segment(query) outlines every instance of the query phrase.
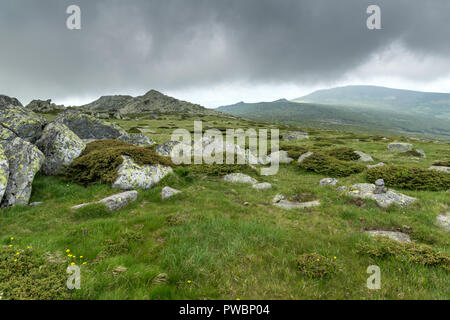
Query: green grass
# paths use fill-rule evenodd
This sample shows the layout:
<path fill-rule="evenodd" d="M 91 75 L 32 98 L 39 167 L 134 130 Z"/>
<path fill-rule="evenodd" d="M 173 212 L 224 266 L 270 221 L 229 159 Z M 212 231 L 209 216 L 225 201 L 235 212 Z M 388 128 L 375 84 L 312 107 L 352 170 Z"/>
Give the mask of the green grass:
<path fill-rule="evenodd" d="M 447 211 L 450 203 L 447 191 L 397 190 L 420 200 L 407 208 L 393 207 L 386 209 L 377 207 L 372 200 L 356 201 L 337 192 L 334 187 L 321 187 L 318 182 L 327 175 L 301 170 L 292 165 L 281 165 L 278 175 L 256 178 L 273 184 L 272 190 L 254 190 L 248 185 L 226 183 L 218 176 L 197 170 L 181 167 L 152 189 L 140 191 L 137 201 L 116 212 L 107 212 L 102 206 L 94 205 L 77 212 L 70 210 L 72 206 L 101 199 L 118 191 L 105 184 L 93 184 L 85 187 L 60 177 L 37 176 L 33 184 L 32 201 L 44 201 L 42 205 L 34 207 L 20 206 L 0 211 L 0 245 L 12 252 L 1 255 L 0 259 L 9 259 L 14 250 L 32 248 L 31 264 L 49 267 L 49 257 L 62 257 L 61 265 L 47 279 L 55 286 L 68 278 L 64 268 L 72 261 L 82 266 L 81 290 L 59 291 L 54 297 L 61 299 L 359 299 L 447 299 L 450 295 L 450 272 L 439 264 L 429 265 L 408 261 L 407 255 L 386 255 L 382 257 L 361 252 L 362 246 L 374 250 L 376 242 L 363 233 L 367 229 L 400 230 L 408 233 L 415 243 L 426 246 L 446 257 L 450 254 L 449 235 L 435 224 L 436 215 Z M 427 168 L 435 161 L 448 158 L 449 144 L 412 141 L 414 147 L 425 150 L 428 158 L 400 157 L 387 151 L 387 142 L 376 137 L 300 128 L 309 132 L 311 140 L 289 143 L 291 151 L 312 150 L 324 151 L 345 147 L 369 153 L 379 163 Z M 127 129 L 146 125 L 157 133 L 148 135 L 159 143 L 169 140 L 172 129 L 157 129 L 170 126 L 193 128 L 193 117 L 168 115 L 155 120 L 116 121 Z M 278 193 L 319 198 L 322 206 L 301 210 L 285 211 L 271 205 L 271 199 Z M 203 122 L 212 126 L 248 128 L 264 125 L 245 121 L 205 116 Z M 366 288 L 367 267 L 373 263 L 381 267 L 381 290 L 370 290 Z M 367 181 L 365 172 L 339 178 L 338 186 Z M 160 192 L 165 185 L 184 191 L 181 195 L 165 201 L 161 201 Z M 16 279 L 0 280 L 0 293 L 13 285 L 20 289 L 29 285 Z M 325 141 L 339 140 L 346 143 L 318 148 L 313 137 L 320 137 Z M 44 293 L 44 281 L 37 293 L 27 298 L 49 298 Z M 323 257 L 324 266 L 311 265 L 311 257 Z M 128 269 L 122 272 L 114 271 L 119 265 Z M 27 295 L 4 296 L 23 299 Z M 66 249 L 78 259 L 67 257 Z M 281 133 L 295 128 L 282 127 Z"/>

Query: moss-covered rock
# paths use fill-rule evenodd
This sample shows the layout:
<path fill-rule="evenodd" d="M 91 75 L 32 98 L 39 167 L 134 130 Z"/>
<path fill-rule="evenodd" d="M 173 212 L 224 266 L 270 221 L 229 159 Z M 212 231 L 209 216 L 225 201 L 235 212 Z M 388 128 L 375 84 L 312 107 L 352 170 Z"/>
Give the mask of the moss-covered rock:
<path fill-rule="evenodd" d="M 2 208 L 19 204 L 28 204 L 31 193 L 32 185 L 35 174 L 39 171 L 44 160 L 44 155 L 37 147 L 26 141 L 18 137 L 16 137 L 11 140 L 7 140 L 2 142 L 3 147 L 9 163 L 9 170 L 10 172 L 6 190 L 1 203 Z"/>
<path fill-rule="evenodd" d="M 46 119 L 25 108 L 20 106 L 10 105 L 5 105 L 0 108 L 0 123 L 3 127 L 7 128 L 19 137 L 29 142 L 34 143 L 40 136 L 44 127 L 47 123 Z"/>
<path fill-rule="evenodd" d="M 45 160 L 40 171 L 47 175 L 52 175 L 60 173 L 76 159 L 82 152 L 86 146 L 84 142 L 64 124 L 56 122 L 52 122 L 46 126 L 40 139 L 36 142 L 36 146 L 45 154 Z"/>

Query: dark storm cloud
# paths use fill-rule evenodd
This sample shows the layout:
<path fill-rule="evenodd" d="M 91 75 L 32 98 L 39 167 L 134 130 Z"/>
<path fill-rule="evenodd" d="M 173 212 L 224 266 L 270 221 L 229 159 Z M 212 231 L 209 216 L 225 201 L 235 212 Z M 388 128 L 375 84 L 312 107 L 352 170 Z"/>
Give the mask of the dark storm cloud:
<path fill-rule="evenodd" d="M 450 0 L 425 1 L 421 0 L 327 0 L 132 0 L 128 1 L 108 0 L 65 1 L 61 0 L 2 0 L 0 7 L 0 92 L 18 97 L 25 102 L 36 97 L 61 99 L 66 97 L 146 90 L 152 88 L 171 90 L 239 81 L 254 83 L 277 82 L 310 83 L 337 79 L 364 63 L 374 54 L 383 50 L 396 41 L 412 52 L 429 57 L 444 57 L 450 55 Z M 369 4 L 378 4 L 382 11 L 382 31 L 369 31 L 366 27 L 366 9 Z M 66 7 L 72 4 L 80 5 L 82 14 L 82 30 L 72 32 L 66 28 Z"/>

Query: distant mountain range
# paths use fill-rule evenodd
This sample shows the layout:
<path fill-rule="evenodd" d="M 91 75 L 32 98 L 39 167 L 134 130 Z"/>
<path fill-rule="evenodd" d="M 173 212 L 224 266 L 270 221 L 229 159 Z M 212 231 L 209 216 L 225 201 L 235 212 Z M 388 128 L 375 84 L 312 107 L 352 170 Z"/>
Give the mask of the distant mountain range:
<path fill-rule="evenodd" d="M 199 105 L 176 99 L 165 95 L 155 90 L 151 90 L 142 96 L 134 97 L 126 95 L 104 96 L 88 104 L 78 107 L 88 111 L 102 113 L 118 113 L 122 115 L 139 115 L 147 113 L 170 113 L 191 114 L 214 115 L 219 115 L 220 113 L 215 110 L 205 108 Z"/>
<path fill-rule="evenodd" d="M 232 105 L 220 107 L 216 110 L 236 116 L 259 121 L 267 121 L 302 126 L 365 132 L 377 134 L 387 134 L 416 135 L 444 140 L 450 140 L 450 94 L 442 93 L 430 93 L 369 86 L 350 86 L 346 87 L 317 91 L 309 95 L 290 101 L 283 99 L 271 102 L 249 103 L 242 102 Z"/>

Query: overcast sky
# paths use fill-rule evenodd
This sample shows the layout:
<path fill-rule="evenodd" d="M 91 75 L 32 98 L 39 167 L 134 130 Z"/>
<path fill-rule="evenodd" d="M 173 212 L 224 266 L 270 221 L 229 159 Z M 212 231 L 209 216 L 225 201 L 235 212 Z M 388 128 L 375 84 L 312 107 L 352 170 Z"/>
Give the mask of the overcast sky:
<path fill-rule="evenodd" d="M 32 99 L 52 99 L 56 102 L 75 105 L 89 102 L 102 95 L 119 94 L 141 95 L 152 88 L 182 99 L 212 107 L 243 101 L 250 102 L 275 100 L 281 98 L 293 99 L 317 89 L 352 84 L 369 84 L 426 91 L 450 92 L 450 0 L 438 0 L 231 0 L 0 0 L 0 93 L 18 97 L 24 105 Z M 382 30 L 368 30 L 366 26 L 367 8 L 371 3 L 381 7 Z M 66 26 L 66 8 L 73 3 L 81 8 L 81 30 L 68 30 Z"/>

